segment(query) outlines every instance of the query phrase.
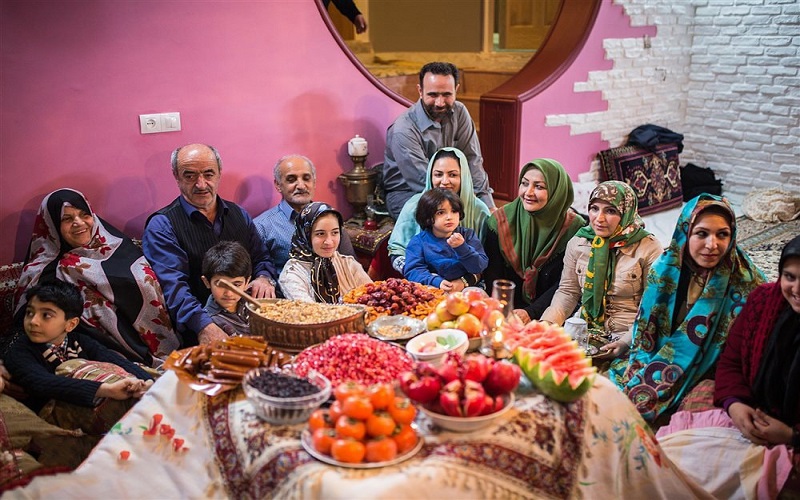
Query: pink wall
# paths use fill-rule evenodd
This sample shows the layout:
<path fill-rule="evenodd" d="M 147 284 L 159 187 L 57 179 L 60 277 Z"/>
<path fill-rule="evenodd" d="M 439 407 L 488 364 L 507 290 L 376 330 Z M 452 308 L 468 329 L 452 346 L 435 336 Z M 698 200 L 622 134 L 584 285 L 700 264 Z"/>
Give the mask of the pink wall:
<path fill-rule="evenodd" d="M 318 166 L 318 198 L 349 210 L 336 176 L 353 167 L 346 153 L 346 141 L 358 132 L 370 142 L 370 165 L 381 161 L 386 127 L 404 109 L 365 80 L 332 40 L 312 0 L 275 0 L 257 2 L 164 0 L 156 2 L 2 0 L 0 15 L 0 97 L 0 220 L 5 238 L 0 250 L 0 264 L 23 259 L 35 213 L 43 196 L 58 187 L 72 187 L 84 192 L 97 212 L 131 236 L 140 236 L 146 217 L 178 195 L 169 167 L 169 153 L 177 146 L 194 142 L 212 143 L 220 150 L 224 163 L 220 194 L 241 204 L 254 215 L 278 202 L 271 183 L 274 160 L 291 151 L 307 154 Z M 630 31 L 626 18 L 609 2 L 601 11 L 598 26 L 575 65 L 553 87 L 524 106 L 522 159 L 549 155 L 564 162 L 574 174 L 586 170 L 593 154 L 604 147 L 596 134 L 570 138 L 567 127 L 544 128 L 544 114 L 603 110 L 603 103 L 597 95 L 571 93 L 575 79 L 585 80 L 587 71 L 605 67 L 601 38 Z M 180 111 L 184 129 L 180 132 L 146 135 L 139 134 L 138 114 Z"/>
<path fill-rule="evenodd" d="M 599 133 L 571 135 L 569 126 L 545 127 L 546 115 L 576 114 L 607 111 L 607 104 L 599 92 L 573 92 L 575 82 L 586 82 L 590 71 L 608 70 L 612 68 L 612 62 L 606 59 L 602 41 L 607 38 L 621 38 L 649 36 L 653 37 L 656 33 L 655 27 L 633 28 L 621 5 L 612 4 L 611 0 L 603 0 L 595 25 L 581 53 L 561 77 L 548 89 L 523 104 L 520 157 L 523 164 L 530 160 L 543 157 L 552 158 L 560 161 L 575 180 L 579 173 L 588 172 L 596 153 L 609 147 L 608 141 L 602 140 Z"/>
<path fill-rule="evenodd" d="M 366 81 L 333 41 L 312 0 L 272 0 L 268 2 L 118 2 L 114 0 L 30 2 L 2 0 L 2 92 L 0 194 L 0 219 L 5 237 L 0 250 L 0 264 L 23 259 L 35 213 L 44 194 L 65 185 L 83 191 L 99 214 L 132 236 L 140 236 L 147 216 L 174 198 L 178 192 L 169 168 L 169 153 L 177 146 L 193 142 L 209 142 L 220 150 L 224 164 L 220 193 L 256 214 L 277 203 L 271 168 L 281 155 L 300 151 L 315 161 L 318 169 L 318 198 L 349 210 L 336 176 L 352 168 L 345 142 L 357 132 L 372 144 L 368 165 L 381 161 L 386 126 L 404 109 Z M 179 111 L 184 125 L 181 132 L 145 135 L 139 134 L 138 114 Z"/>

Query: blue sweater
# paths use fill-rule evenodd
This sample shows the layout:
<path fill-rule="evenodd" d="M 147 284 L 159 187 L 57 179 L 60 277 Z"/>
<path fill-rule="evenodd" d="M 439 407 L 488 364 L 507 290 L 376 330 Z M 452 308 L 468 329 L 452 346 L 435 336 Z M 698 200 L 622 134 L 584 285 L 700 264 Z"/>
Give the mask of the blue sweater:
<path fill-rule="evenodd" d="M 447 244 L 446 238 L 435 237 L 430 230 L 423 230 L 410 240 L 406 249 L 406 258 L 404 270 L 405 279 L 438 288 L 443 280 L 453 281 L 469 274 L 480 274 L 485 270 L 488 264 L 488 258 L 479 239 L 472 229 L 459 226 L 455 231 L 462 234 L 465 240 L 464 244 L 454 249 Z"/>

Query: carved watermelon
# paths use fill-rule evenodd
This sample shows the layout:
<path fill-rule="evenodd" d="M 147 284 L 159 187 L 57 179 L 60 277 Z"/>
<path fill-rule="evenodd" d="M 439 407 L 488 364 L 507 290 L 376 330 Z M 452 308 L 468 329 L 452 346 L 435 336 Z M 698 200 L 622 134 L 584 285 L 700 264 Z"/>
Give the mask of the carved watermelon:
<path fill-rule="evenodd" d="M 568 403 L 576 400 L 586 393 L 593 384 L 596 369 L 578 346 L 561 327 L 534 321 L 515 333 L 509 342 L 514 350 L 514 359 L 523 372 L 540 391 L 555 400 Z"/>

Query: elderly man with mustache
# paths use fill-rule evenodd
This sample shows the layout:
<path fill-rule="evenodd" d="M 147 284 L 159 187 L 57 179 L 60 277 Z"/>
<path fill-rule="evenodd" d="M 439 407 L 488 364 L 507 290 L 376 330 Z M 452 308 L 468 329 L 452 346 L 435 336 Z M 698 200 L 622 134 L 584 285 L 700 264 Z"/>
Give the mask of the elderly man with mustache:
<path fill-rule="evenodd" d="M 240 242 L 248 251 L 252 260 L 254 278 L 249 292 L 257 298 L 275 298 L 275 281 L 278 274 L 251 218 L 243 208 L 218 196 L 217 191 L 221 176 L 222 162 L 216 149 L 209 145 L 193 144 L 175 149 L 171 157 L 172 172 L 181 193 L 171 204 L 159 210 L 148 218 L 143 237 L 143 251 L 157 275 L 162 286 L 167 304 L 178 331 L 183 337 L 184 345 L 204 344 L 227 337 L 203 309 L 210 292 L 201 279 L 201 263 L 207 250 L 219 241 L 228 240 Z"/>
<path fill-rule="evenodd" d="M 279 159 L 274 167 L 274 181 L 275 187 L 282 199 L 277 205 L 267 210 L 253 220 L 256 227 L 269 252 L 279 275 L 288 260 L 292 237 L 295 231 L 295 218 L 307 204 L 313 201 L 316 185 L 316 170 L 310 159 L 298 154 L 290 154 Z M 342 231 L 338 252 L 343 255 L 356 256 L 350 239 L 346 231 Z"/>

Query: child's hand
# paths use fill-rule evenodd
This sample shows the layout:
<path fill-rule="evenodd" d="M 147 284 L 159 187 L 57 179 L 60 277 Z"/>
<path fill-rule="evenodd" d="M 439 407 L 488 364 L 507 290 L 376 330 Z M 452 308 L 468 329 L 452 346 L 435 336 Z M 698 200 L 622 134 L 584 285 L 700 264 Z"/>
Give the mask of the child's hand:
<path fill-rule="evenodd" d="M 456 248 L 464 244 L 464 238 L 462 234 L 454 232 L 446 241 L 451 248 Z"/>
<path fill-rule="evenodd" d="M 144 394 L 153 384 L 153 380 L 142 380 L 136 379 L 136 384 L 132 384 L 128 389 L 129 397 L 137 398 L 141 398 Z"/>
<path fill-rule="evenodd" d="M 114 382 L 104 382 L 96 392 L 96 397 L 103 397 L 118 400 L 126 400 L 130 398 L 132 388 L 138 387 L 138 379 L 132 378 L 127 378 Z"/>
<path fill-rule="evenodd" d="M 451 282 L 452 285 L 451 292 L 458 292 L 463 291 L 466 286 L 466 285 L 463 280 L 459 279 Z"/>
<path fill-rule="evenodd" d="M 439 288 L 446 292 L 448 292 L 452 291 L 453 287 L 453 283 L 447 280 L 444 280 L 440 283 Z"/>

